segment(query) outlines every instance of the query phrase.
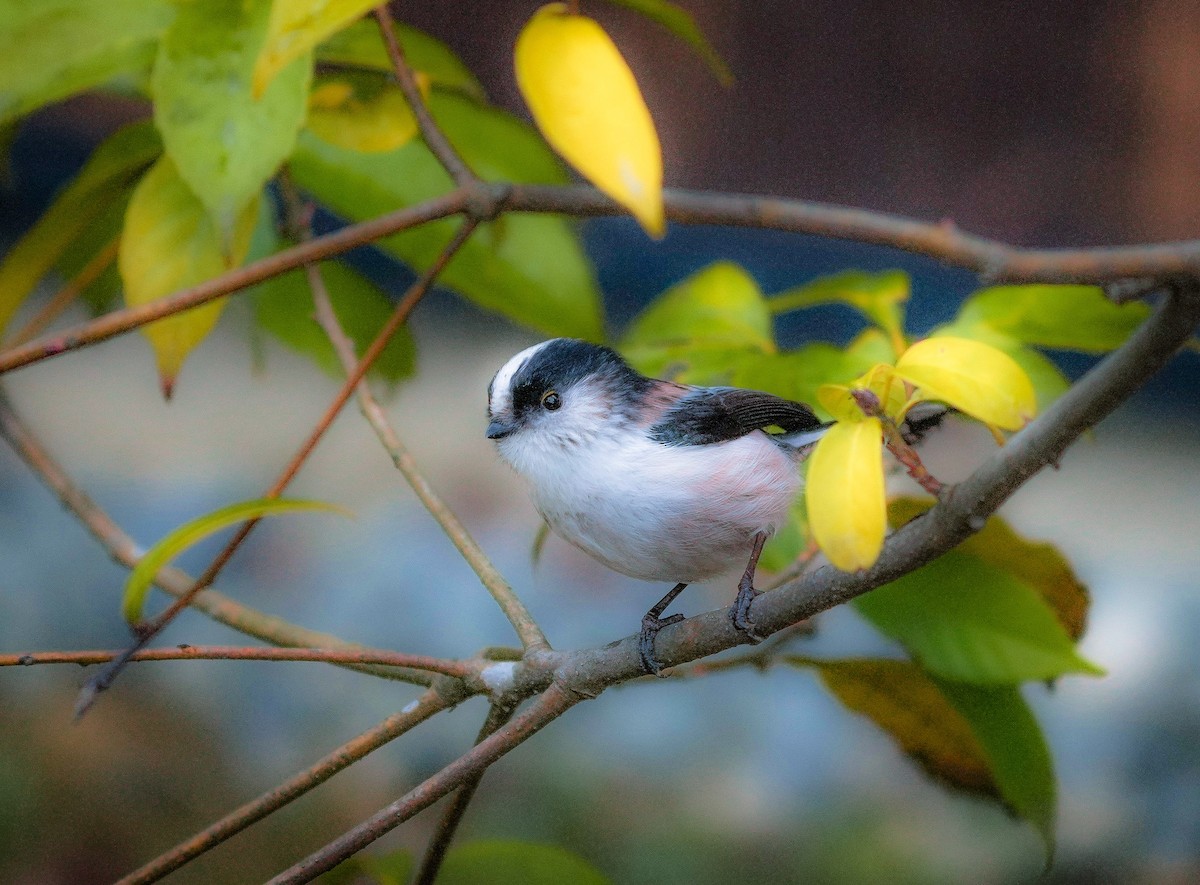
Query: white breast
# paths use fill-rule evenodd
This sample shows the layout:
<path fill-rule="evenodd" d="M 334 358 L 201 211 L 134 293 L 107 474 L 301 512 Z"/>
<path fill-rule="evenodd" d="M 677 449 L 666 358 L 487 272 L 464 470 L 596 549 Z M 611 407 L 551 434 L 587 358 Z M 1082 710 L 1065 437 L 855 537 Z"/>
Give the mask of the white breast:
<path fill-rule="evenodd" d="M 519 434 L 500 442 L 500 452 L 530 483 L 536 505 L 553 530 L 614 570 L 639 579 L 668 582 L 693 582 L 711 577 L 747 562 L 756 532 L 772 533 L 783 522 L 800 483 L 794 456 L 759 431 L 725 443 L 694 446 L 666 446 L 647 439 L 641 431 L 630 428 L 628 432 L 551 449 Z"/>

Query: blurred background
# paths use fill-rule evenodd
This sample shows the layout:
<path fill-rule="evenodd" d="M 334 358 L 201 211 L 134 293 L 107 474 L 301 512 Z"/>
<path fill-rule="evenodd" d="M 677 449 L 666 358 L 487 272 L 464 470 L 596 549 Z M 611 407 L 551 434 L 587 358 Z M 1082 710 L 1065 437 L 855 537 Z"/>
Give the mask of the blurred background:
<path fill-rule="evenodd" d="M 746 3 L 689 0 L 685 4 L 735 72 L 736 84 L 723 90 L 688 48 L 618 8 L 584 3 L 614 35 L 638 76 L 662 136 L 668 185 L 802 197 L 957 223 L 968 231 L 1023 245 L 1094 245 L 1196 237 L 1200 212 L 1200 4 L 1178 0 L 1025 4 Z M 873 727 L 838 708 L 807 673 L 779 669 L 616 689 L 574 711 L 490 771 L 461 834 L 558 843 L 585 856 L 617 882 L 1022 882 L 1039 878 L 1042 858 L 1034 833 L 990 806 L 948 795 L 925 781 Z M 1003 511 L 1023 534 L 1059 544 L 1095 597 L 1084 653 L 1110 673 L 1026 693 L 1046 728 L 1061 781 L 1059 854 L 1049 882 L 1198 882 L 1200 877 L 1200 597 L 1197 357 L 1189 353 Z M 86 674 L 71 666 L 0 670 L 0 881 L 23 884 L 108 882 L 310 763 L 411 700 L 414 690 L 315 664 L 186 662 L 134 665 L 79 726 L 69 723 L 74 696 Z M 4 382 L 18 409 L 76 479 L 143 545 L 197 514 L 266 489 L 337 388 L 310 363 L 252 335 L 246 306 L 235 298 L 217 333 L 193 355 L 169 404 L 161 400 L 148 345 L 133 335 L 16 372 Z M 366 644 L 451 656 L 513 641 L 506 622 L 407 489 L 364 423 L 349 409 L 300 475 L 294 492 L 347 504 L 355 520 L 309 515 L 264 524 L 218 582 L 222 592 L 284 618 Z M 387 399 L 388 411 L 425 472 L 517 588 L 558 648 L 592 646 L 630 633 L 663 589 L 616 576 L 553 538 L 536 568 L 529 554 L 538 521 L 524 493 L 483 438 L 484 389 L 495 368 L 534 337 L 439 291 L 413 317 L 421 372 Z M 0 651 L 113 648 L 127 640 L 117 607 L 124 575 L 6 447 L 0 450 Z M 690 272 L 722 257 L 745 263 L 769 292 L 842 268 L 905 268 L 914 276 L 913 331 L 948 318 L 976 279 L 894 251 L 772 233 L 674 226 L 662 243 L 648 242 L 631 222 L 607 219 L 582 226 L 615 332 L 647 299 Z M 409 789 L 469 745 L 485 712 L 478 699 L 403 738 L 173 877 L 178 882 L 259 882 Z M 127 100 L 80 98 L 40 113 L 19 132 L 0 206 L 0 238 L 11 243 L 102 136 L 146 109 Z M 477 4 L 402 4 L 396 16 L 445 40 L 481 76 L 493 99 L 522 115 L 511 74 L 511 44 L 536 4 L 494 1 L 482 15 Z M 963 477 L 991 445 L 976 429 L 954 425 L 928 444 L 928 462 L 943 480 Z M 845 610 L 822 616 L 812 654 L 893 653 Z M 192 613 L 173 624 L 162 642 L 241 644 L 233 632 Z M 849 315 L 831 311 L 788 324 L 785 340 L 850 336 Z M 376 850 L 422 846 L 434 819 L 428 813 L 380 842 Z M 690 613 L 725 604 L 733 584 L 688 589 L 679 610 Z M 199 571 L 212 545 L 185 554 L 182 566 Z"/>

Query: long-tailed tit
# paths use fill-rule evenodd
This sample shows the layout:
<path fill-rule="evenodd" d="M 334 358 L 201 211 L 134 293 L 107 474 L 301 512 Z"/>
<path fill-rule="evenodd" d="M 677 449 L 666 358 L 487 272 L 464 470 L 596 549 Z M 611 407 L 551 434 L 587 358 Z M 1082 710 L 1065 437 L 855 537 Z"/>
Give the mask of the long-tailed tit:
<path fill-rule="evenodd" d="M 730 616 L 738 630 L 755 639 L 749 615 L 755 570 L 764 542 L 785 520 L 801 484 L 797 465 L 827 428 L 807 406 L 761 392 L 728 387 L 696 387 L 647 378 L 629 367 L 613 349 L 560 337 L 519 352 L 499 370 L 488 388 L 488 437 L 496 442 L 500 455 L 529 483 L 536 508 L 555 532 L 612 569 L 638 579 L 677 583 L 643 618 L 639 645 L 644 668 L 656 675 L 662 667 L 654 658 L 654 639 L 660 628 L 683 620 L 683 615 L 660 616 L 687 584 L 707 579 L 747 561 Z"/>

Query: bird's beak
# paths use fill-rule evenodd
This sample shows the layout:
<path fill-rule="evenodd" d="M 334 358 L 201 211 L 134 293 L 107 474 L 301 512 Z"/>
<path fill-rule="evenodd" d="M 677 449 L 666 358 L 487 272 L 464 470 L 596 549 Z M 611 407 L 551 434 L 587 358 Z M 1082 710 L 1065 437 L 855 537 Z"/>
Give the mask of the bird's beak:
<path fill-rule="evenodd" d="M 487 429 L 486 434 L 489 439 L 496 440 L 503 439 L 512 433 L 517 429 L 517 425 L 513 423 L 507 423 L 493 419 L 489 424 Z"/>

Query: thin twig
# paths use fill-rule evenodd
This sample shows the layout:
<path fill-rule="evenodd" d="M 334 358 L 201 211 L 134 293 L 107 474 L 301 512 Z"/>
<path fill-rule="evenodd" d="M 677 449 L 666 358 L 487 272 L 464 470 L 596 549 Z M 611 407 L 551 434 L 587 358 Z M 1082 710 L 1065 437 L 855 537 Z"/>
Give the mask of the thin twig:
<path fill-rule="evenodd" d="M 412 110 L 422 137 L 431 152 L 459 186 L 468 185 L 478 180 L 433 118 L 412 70 L 405 58 L 403 50 L 396 36 L 393 20 L 387 5 L 382 4 L 375 8 L 374 13 L 399 86 Z"/>
<path fill-rule="evenodd" d="M 585 697 L 553 683 L 524 712 L 404 796 L 297 864 L 270 880 L 269 885 L 295 885 L 312 881 L 319 874 L 327 871 L 486 769 L 497 760 L 556 719 Z"/>
<path fill-rule="evenodd" d="M 973 270 L 990 282 L 1023 282 L 1102 283 L 1132 277 L 1200 277 L 1200 240 L 1134 246 L 1069 249 L 1027 249 L 970 234 L 947 222 L 932 223 L 885 213 L 792 199 L 667 189 L 663 192 L 666 215 L 672 221 L 689 224 L 721 224 L 749 228 L 781 230 L 890 247 L 935 258 L 943 263 Z M 579 216 L 618 215 L 628 212 L 592 187 L 578 185 L 567 186 L 515 184 L 508 187 L 500 209 L 508 211 L 551 212 Z"/>
<path fill-rule="evenodd" d="M 296 799 L 377 749 L 425 721 L 437 713 L 452 707 L 460 698 L 431 689 L 410 705 L 328 754 L 312 766 L 235 810 L 193 836 L 118 881 L 115 885 L 145 885 L 160 879 Z"/>
<path fill-rule="evenodd" d="M 410 668 L 464 679 L 474 673 L 473 667 L 463 662 L 420 655 L 372 649 L 344 649 L 276 647 L 214 646 L 181 645 L 167 648 L 144 649 L 128 658 L 132 662 L 184 660 L 229 660 L 286 662 L 305 661 L 347 664 L 370 664 Z M 86 650 L 0 654 L 0 667 L 46 664 L 68 664 L 86 665 L 110 662 L 123 652 L 110 650 Z"/>
<path fill-rule="evenodd" d="M 41 333 L 78 298 L 83 291 L 94 282 L 116 259 L 121 238 L 117 236 L 97 252 L 74 277 L 58 290 L 32 318 L 5 343 L 5 347 L 15 347 L 25 343 Z"/>
<path fill-rule="evenodd" d="M 245 289 L 254 284 L 299 267 L 307 262 L 321 260 L 373 242 L 384 236 L 434 220 L 461 213 L 473 197 L 466 190 L 460 189 L 416 205 L 404 208 L 369 221 L 351 225 L 220 275 L 204 282 L 140 306 L 116 310 L 62 332 L 42 337 L 0 353 L 0 374 L 5 372 L 106 340 L 167 316 L 173 315 Z"/>
<path fill-rule="evenodd" d="M 117 564 L 127 568 L 134 568 L 144 552 L 71 478 L 18 416 L 8 400 L 0 390 L 0 434 L 32 471 L 93 536 Z M 305 628 L 247 606 L 209 588 L 193 600 L 193 606 L 213 619 L 239 632 L 279 646 L 368 650 L 330 634 Z M 156 585 L 171 595 L 180 596 L 194 586 L 195 579 L 177 568 L 165 566 L 155 577 Z M 379 676 L 428 686 L 431 680 L 427 673 L 394 668 L 364 665 L 353 668 Z"/>
<path fill-rule="evenodd" d="M 481 772 L 466 780 L 453 794 L 426 849 L 417 872 L 412 881 L 414 885 L 434 885 L 447 851 L 485 773 Z M 515 711 L 515 707 L 492 704 L 475 740 L 476 746 L 509 721 Z"/>
<path fill-rule="evenodd" d="M 360 408 L 399 470 L 419 499 L 476 574 L 513 626 L 525 649 L 549 647 L 548 640 L 518 596 L 450 508 L 430 485 L 391 425 L 365 381 L 358 383 L 358 397 Z M 316 307 L 315 318 L 325 332 L 347 372 L 355 363 L 353 344 L 340 326 L 317 266 L 307 265 L 306 272 Z M 468 219 L 441 255 L 446 261 L 461 245 L 477 223 Z"/>

